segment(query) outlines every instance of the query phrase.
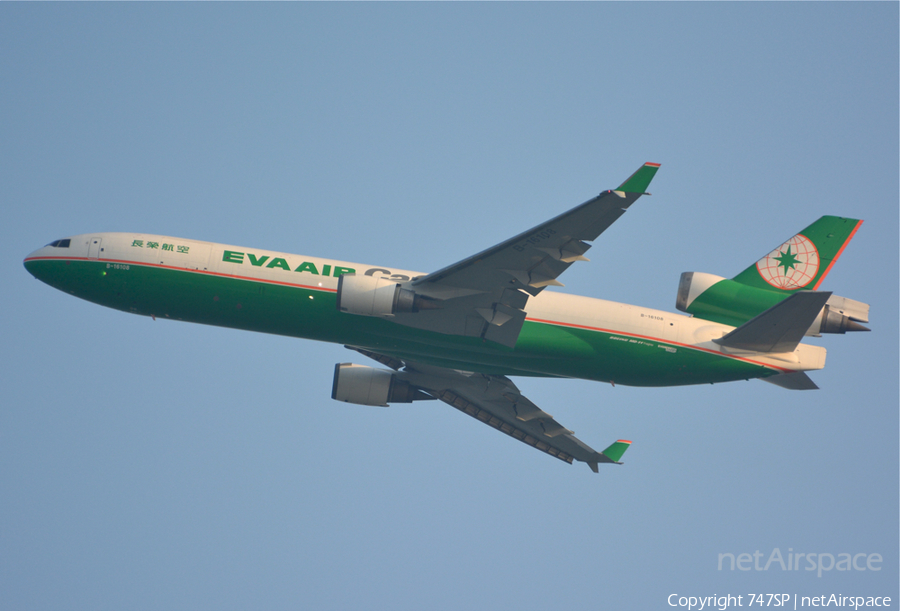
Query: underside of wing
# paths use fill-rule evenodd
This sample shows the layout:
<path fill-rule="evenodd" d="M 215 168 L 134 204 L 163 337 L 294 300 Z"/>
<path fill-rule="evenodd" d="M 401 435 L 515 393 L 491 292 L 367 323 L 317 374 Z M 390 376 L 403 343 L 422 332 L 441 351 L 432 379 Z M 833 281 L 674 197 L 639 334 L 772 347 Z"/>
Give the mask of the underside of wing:
<path fill-rule="evenodd" d="M 392 402 L 407 402 L 423 398 L 414 393 L 425 393 L 522 442 L 570 464 L 576 460 L 586 463 L 597 473 L 599 463 L 618 463 L 631 441 L 618 440 L 602 452 L 597 452 L 574 436 L 573 432 L 562 425 L 523 395 L 512 381 L 504 376 L 476 374 L 404 361 L 359 348 L 351 348 L 392 368 L 393 372 L 366 368 L 372 372 L 360 372 L 373 382 L 362 388 L 367 382 L 351 382 L 349 378 L 341 379 L 341 367 L 362 367 L 339 364 L 336 374 L 333 398 L 353 402 L 351 384 L 359 386 L 361 391 L 354 396 L 367 398 L 373 406 Z M 378 388 L 384 388 L 386 395 L 378 395 Z M 374 375 L 375 371 L 383 371 L 382 375 Z"/>

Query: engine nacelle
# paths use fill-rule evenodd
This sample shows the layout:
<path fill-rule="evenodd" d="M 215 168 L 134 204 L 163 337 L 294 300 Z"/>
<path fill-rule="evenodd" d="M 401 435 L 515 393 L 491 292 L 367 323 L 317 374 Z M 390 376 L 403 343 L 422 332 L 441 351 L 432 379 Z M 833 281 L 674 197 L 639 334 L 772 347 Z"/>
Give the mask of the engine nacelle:
<path fill-rule="evenodd" d="M 699 272 L 683 272 L 680 277 L 679 286 L 676 298 L 676 308 L 681 311 L 689 313 L 689 307 L 697 297 L 714 285 L 726 279 L 722 277 L 711 274 Z"/>
<path fill-rule="evenodd" d="M 349 363 L 342 363 L 335 366 L 332 396 L 335 400 L 363 405 L 387 407 L 389 403 L 409 403 L 415 400 L 432 399 L 432 398 L 398 377 L 390 371 Z"/>
<path fill-rule="evenodd" d="M 336 304 L 339 311 L 365 316 L 388 317 L 398 313 L 417 312 L 420 299 L 413 291 L 402 288 L 400 284 L 383 276 L 374 276 L 351 274 L 342 274 L 339 279 Z"/>
<path fill-rule="evenodd" d="M 868 322 L 869 305 L 853 300 L 832 295 L 807 333 L 807 335 L 818 335 L 824 333 L 844 334 L 849 331 L 870 331 L 867 327 L 863 326 L 857 321 Z"/>

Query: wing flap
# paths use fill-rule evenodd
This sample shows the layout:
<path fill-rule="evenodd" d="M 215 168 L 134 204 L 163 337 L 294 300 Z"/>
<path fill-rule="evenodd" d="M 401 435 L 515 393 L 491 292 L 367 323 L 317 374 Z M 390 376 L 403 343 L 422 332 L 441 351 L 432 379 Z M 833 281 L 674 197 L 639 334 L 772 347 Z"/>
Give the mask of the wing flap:
<path fill-rule="evenodd" d="M 437 393 L 436 398 L 466 414 L 528 445 L 570 464 L 576 459 L 575 454 L 584 455 L 583 449 L 592 451 L 589 447 L 583 444 L 579 448 L 576 444 L 568 443 L 566 439 L 556 439 L 552 436 L 543 434 L 545 425 L 541 425 L 540 432 L 534 430 L 529 431 L 532 427 L 514 424 L 495 407 L 491 409 L 480 402 L 472 401 L 467 398 L 448 389 Z M 571 432 L 552 420 L 538 420 L 543 423 L 553 423 L 550 430 L 557 430 L 573 439 Z M 601 460 L 597 462 L 613 462 Z"/>

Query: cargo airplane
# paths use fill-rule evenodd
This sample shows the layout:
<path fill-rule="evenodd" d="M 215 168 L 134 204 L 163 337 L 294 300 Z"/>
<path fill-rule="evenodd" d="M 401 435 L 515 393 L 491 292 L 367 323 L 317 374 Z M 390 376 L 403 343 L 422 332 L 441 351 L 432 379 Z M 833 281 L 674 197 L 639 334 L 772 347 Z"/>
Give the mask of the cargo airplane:
<path fill-rule="evenodd" d="M 870 306 L 818 289 L 862 221 L 825 215 L 731 279 L 699 272 L 682 273 L 675 306 L 686 315 L 550 291 L 570 264 L 583 261 L 591 243 L 645 193 L 660 164 L 646 163 L 621 185 L 527 231 L 444 268 L 425 273 L 164 236 L 129 233 L 92 233 L 56 240 L 28 255 L 23 264 L 32 275 L 53 287 L 92 302 L 135 314 L 339 343 L 382 364 L 384 368 L 345 363 L 335 365 L 331 397 L 339 401 L 375 406 L 435 398 L 533 447 L 566 462 L 583 461 L 596 473 L 600 463 L 618 463 L 631 441 L 620 440 L 597 452 L 522 394 L 508 376 L 581 378 L 622 385 L 661 386 L 715 383 L 758 378 L 791 390 L 817 388 L 805 372 L 823 368 L 826 349 L 800 342 L 806 336 L 864 330 Z"/>

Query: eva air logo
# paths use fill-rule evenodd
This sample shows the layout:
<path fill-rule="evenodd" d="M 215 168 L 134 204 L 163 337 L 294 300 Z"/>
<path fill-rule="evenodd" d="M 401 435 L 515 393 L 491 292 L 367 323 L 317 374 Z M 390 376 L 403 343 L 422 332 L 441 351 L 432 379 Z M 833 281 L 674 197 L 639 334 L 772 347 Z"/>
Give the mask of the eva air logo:
<path fill-rule="evenodd" d="M 757 269 L 764 280 L 778 289 L 791 290 L 802 288 L 811 282 L 816 276 L 819 266 L 819 256 L 815 245 L 808 239 L 802 235 L 798 234 L 757 262 Z"/>

